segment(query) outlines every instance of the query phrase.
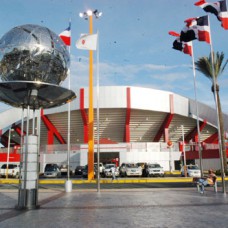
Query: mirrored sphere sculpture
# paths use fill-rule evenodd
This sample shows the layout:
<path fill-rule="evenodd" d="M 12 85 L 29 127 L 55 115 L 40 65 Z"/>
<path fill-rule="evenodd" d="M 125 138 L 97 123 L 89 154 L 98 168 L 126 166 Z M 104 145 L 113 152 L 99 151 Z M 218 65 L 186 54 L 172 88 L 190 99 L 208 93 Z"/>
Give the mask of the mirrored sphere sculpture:
<path fill-rule="evenodd" d="M 16 80 L 31 81 L 37 81 L 59 85 L 61 81 L 64 81 L 67 76 L 67 72 L 70 60 L 68 51 L 59 36 L 47 28 L 36 25 L 27 24 L 29 25 L 18 26 L 12 29 L 3 36 L 0 41 L 0 76 L 2 81 L 12 81 Z"/>
<path fill-rule="evenodd" d="M 57 35 L 48 28 L 37 25 L 28 24 L 26 25 L 18 26 L 12 29 L 3 36 L 0 40 L 0 100 L 15 107 L 25 107 L 29 106 L 34 109 L 43 108 L 49 108 L 59 106 L 74 99 L 76 96 L 73 91 L 58 86 L 66 79 L 70 62 L 70 57 L 67 48 L 58 35 Z"/>

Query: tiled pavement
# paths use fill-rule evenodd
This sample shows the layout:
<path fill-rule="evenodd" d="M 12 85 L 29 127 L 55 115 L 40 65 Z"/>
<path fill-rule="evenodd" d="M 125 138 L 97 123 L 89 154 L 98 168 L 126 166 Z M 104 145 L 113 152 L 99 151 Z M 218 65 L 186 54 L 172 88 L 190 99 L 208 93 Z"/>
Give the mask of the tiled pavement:
<path fill-rule="evenodd" d="M 136 227 L 159 227 L 163 228 L 176 227 L 211 227 L 224 228 L 228 227 L 228 198 L 220 191 L 216 193 L 211 189 L 206 190 L 205 194 L 198 193 L 195 188 L 162 188 L 119 189 L 103 189 L 98 193 L 96 189 L 75 189 L 70 193 L 65 193 L 65 189 L 59 188 L 39 189 L 39 201 L 40 209 L 32 210 L 14 210 L 17 203 L 18 193 L 17 189 L 0 189 L 0 228 L 11 227 L 17 228 L 20 227 L 26 228 L 49 227 L 62 227 L 66 228 L 71 227 L 89 228 Z"/>

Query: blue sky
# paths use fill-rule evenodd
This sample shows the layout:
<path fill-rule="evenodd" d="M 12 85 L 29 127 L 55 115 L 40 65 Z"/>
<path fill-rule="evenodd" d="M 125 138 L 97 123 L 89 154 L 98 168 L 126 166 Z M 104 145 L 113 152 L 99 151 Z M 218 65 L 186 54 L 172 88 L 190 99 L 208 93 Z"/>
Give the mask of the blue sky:
<path fill-rule="evenodd" d="M 94 33 L 99 30 L 100 37 L 99 41 L 100 45 L 100 85 L 103 86 L 121 85 L 126 86 L 137 86 L 164 90 L 173 92 L 189 98 L 195 99 L 194 94 L 192 63 L 191 57 L 178 51 L 172 49 L 172 44 L 175 38 L 168 35 L 169 30 L 180 32 L 184 25 L 184 20 L 191 17 L 203 16 L 207 14 L 201 8 L 194 6 L 195 0 L 89 0 L 39 0 L 35 1 L 27 0 L 1 0 L 0 15 L 1 26 L 0 27 L 0 38 L 12 28 L 19 25 L 28 24 L 37 24 L 47 27 L 57 34 L 63 31 L 68 25 L 69 17 L 72 21 L 71 73 L 72 89 L 88 86 L 88 51 L 80 50 L 76 49 L 75 44 L 81 33 L 88 33 L 88 21 L 82 19 L 78 16 L 79 12 L 83 12 L 89 9 L 97 9 L 103 12 L 102 17 L 97 20 L 93 20 Z M 213 47 L 214 51 L 224 52 L 227 59 L 228 57 L 228 31 L 224 30 L 215 16 L 210 14 L 211 31 Z M 199 101 L 214 107 L 214 102 L 211 90 L 211 82 L 205 77 L 196 71 L 197 97 Z M 219 81 L 221 101 L 224 112 L 228 113 L 228 66 Z M 210 52 L 210 45 L 204 42 L 193 41 L 195 61 L 202 56 L 208 56 Z M 0 104 L 0 112 L 10 107 Z M 94 60 L 96 60 L 96 54 L 94 51 Z M 67 81 L 62 84 L 67 87 Z"/>

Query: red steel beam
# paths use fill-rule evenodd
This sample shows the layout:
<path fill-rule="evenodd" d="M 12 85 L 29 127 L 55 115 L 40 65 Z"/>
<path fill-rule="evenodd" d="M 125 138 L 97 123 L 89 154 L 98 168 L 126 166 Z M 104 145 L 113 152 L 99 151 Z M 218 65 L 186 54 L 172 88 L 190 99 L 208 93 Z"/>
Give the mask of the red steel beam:
<path fill-rule="evenodd" d="M 192 139 L 194 142 L 195 140 L 195 138 L 199 136 L 198 135 L 197 125 L 189 134 L 185 136 L 185 141 L 188 142 Z M 199 123 L 200 127 L 199 125 L 200 130 L 199 128 L 200 131 L 200 133 L 207 124 L 207 122 L 205 119 L 204 121 Z"/>
<path fill-rule="evenodd" d="M 154 138 L 153 142 L 154 141 L 155 142 L 159 142 L 161 138 L 164 133 L 164 130 L 169 127 L 170 124 L 173 118 L 174 114 L 168 113 L 159 130 Z"/>
<path fill-rule="evenodd" d="M 42 108 L 41 113 L 41 118 L 48 130 L 48 145 L 52 145 L 54 142 L 54 135 L 55 135 L 57 139 L 60 143 L 61 144 L 66 144 L 66 142 L 62 136 L 58 131 L 57 129 L 49 119 L 46 115 L 45 116 Z"/>
<path fill-rule="evenodd" d="M 123 141 L 127 142 L 130 142 L 130 123 L 131 107 L 131 102 L 130 89 L 129 86 L 126 90 L 127 100 L 126 117 L 125 126 L 125 134 L 124 136 L 125 140 Z"/>
<path fill-rule="evenodd" d="M 218 141 L 218 132 L 215 133 L 203 141 L 205 143 L 217 143 Z"/>
<path fill-rule="evenodd" d="M 81 115 L 83 123 L 84 131 L 84 143 L 88 143 L 88 116 L 85 110 L 84 105 L 84 88 L 81 88 L 80 91 L 80 107 Z"/>
<path fill-rule="evenodd" d="M 13 129 L 17 132 L 18 135 L 22 136 L 22 131 L 20 127 L 16 125 L 12 127 L 14 128 Z M 26 134 L 25 130 L 23 135 L 27 135 Z"/>

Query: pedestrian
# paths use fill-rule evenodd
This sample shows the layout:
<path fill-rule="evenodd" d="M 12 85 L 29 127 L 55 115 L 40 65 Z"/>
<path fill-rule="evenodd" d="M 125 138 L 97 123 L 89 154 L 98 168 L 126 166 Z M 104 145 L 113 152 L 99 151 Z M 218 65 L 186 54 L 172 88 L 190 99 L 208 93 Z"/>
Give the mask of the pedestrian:
<path fill-rule="evenodd" d="M 199 185 L 200 193 L 203 194 L 204 192 L 205 186 L 210 185 L 214 185 L 216 181 L 217 178 L 214 171 L 211 169 L 209 170 L 208 171 L 208 176 L 205 178 L 200 178 L 197 183 L 198 187 Z"/>
<path fill-rule="evenodd" d="M 116 178 L 115 174 L 116 170 L 115 166 L 112 166 L 111 169 L 112 176 L 112 180 L 115 180 Z"/>
<path fill-rule="evenodd" d="M 148 168 L 149 168 L 147 163 L 145 163 L 143 171 L 144 172 L 144 176 L 147 177 L 149 176 L 149 172 Z"/>

